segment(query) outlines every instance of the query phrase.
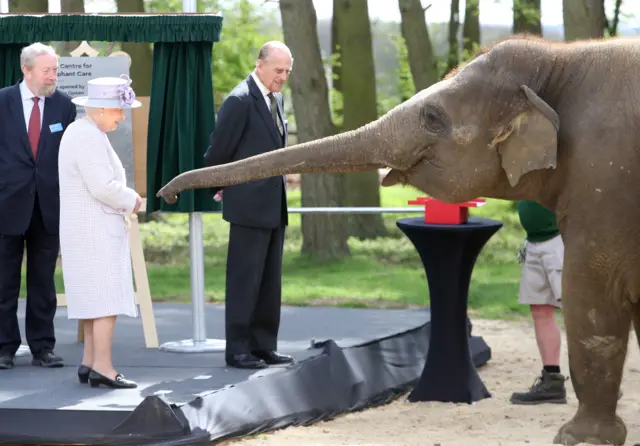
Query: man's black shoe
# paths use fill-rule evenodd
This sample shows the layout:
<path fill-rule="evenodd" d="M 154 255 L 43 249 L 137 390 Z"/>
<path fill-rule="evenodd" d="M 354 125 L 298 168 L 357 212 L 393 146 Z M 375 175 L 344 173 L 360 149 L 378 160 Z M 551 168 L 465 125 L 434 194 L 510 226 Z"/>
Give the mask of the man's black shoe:
<path fill-rule="evenodd" d="M 247 353 L 242 354 L 226 355 L 225 359 L 228 366 L 237 368 L 250 369 L 261 369 L 267 367 L 265 361 Z"/>
<path fill-rule="evenodd" d="M 63 359 L 52 352 L 51 351 L 47 351 L 38 356 L 34 356 L 32 360 L 32 365 L 46 367 L 50 368 L 63 367 L 64 365 Z"/>
<path fill-rule="evenodd" d="M 13 356 L 6 354 L 0 354 L 0 370 L 4 370 L 11 369 L 13 368 L 15 364 Z"/>
<path fill-rule="evenodd" d="M 292 357 L 287 355 L 280 354 L 275 351 L 252 351 L 252 354 L 256 357 L 262 359 L 267 364 L 272 365 L 276 365 L 293 363 L 294 361 Z"/>

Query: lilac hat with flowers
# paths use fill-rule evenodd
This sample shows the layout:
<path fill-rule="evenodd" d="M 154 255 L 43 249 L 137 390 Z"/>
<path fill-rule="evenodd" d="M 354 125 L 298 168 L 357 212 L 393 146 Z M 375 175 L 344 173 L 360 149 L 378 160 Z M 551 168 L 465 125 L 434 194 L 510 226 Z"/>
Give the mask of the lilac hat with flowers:
<path fill-rule="evenodd" d="M 130 86 L 132 80 L 124 74 L 119 77 L 104 77 L 93 79 L 88 81 L 87 96 L 79 97 L 72 99 L 72 102 L 78 105 L 86 107 L 103 108 L 136 108 L 141 106 L 141 103 L 135 99 L 135 94 L 133 90 Z"/>

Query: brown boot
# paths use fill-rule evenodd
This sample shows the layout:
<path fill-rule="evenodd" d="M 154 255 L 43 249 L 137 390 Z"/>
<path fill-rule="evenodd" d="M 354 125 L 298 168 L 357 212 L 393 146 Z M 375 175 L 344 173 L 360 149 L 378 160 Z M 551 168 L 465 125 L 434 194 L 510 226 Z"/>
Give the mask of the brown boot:
<path fill-rule="evenodd" d="M 566 378 L 561 373 L 550 373 L 543 370 L 541 376 L 537 378 L 533 385 L 528 392 L 516 392 L 511 395 L 511 404 L 527 405 L 549 403 L 562 404 L 567 404 L 565 382 Z"/>

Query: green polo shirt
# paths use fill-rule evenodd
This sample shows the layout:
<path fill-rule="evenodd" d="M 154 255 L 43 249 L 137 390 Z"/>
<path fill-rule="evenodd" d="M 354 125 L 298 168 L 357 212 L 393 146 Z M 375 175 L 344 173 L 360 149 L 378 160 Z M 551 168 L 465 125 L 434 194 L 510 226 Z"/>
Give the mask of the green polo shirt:
<path fill-rule="evenodd" d="M 556 215 L 549 209 L 534 201 L 523 200 L 517 202 L 517 210 L 521 224 L 527 235 L 527 241 L 534 242 L 543 242 L 559 235 L 559 229 L 557 225 Z"/>

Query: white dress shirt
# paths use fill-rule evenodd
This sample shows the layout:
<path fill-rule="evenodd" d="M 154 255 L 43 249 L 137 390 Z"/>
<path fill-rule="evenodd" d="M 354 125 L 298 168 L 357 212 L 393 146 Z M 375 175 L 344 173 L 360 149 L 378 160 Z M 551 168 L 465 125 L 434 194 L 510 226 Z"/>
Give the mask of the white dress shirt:
<path fill-rule="evenodd" d="M 266 103 L 268 109 L 271 111 L 271 101 L 268 95 L 270 92 L 263 84 L 258 77 L 254 70 L 251 75 L 256 84 L 260 90 Z M 286 190 L 286 175 L 282 176 L 285 188 Z M 277 129 L 283 135 L 283 131 L 278 124 Z"/>
<path fill-rule="evenodd" d="M 264 99 L 267 105 L 267 107 L 271 112 L 271 103 L 270 99 L 267 95 L 271 92 L 264 85 L 260 80 L 256 74 L 254 70 L 251 74 L 251 75 L 263 95 L 263 99 Z"/>
<path fill-rule="evenodd" d="M 36 96 L 31 91 L 27 86 L 23 80 L 19 85 L 22 101 L 25 123 L 25 127 L 28 132 L 30 118 L 34 103 L 32 98 Z M 43 96 L 39 96 L 38 106 L 40 110 L 40 128 L 42 128 L 42 124 L 44 112 L 44 105 L 45 99 Z"/>
<path fill-rule="evenodd" d="M 267 87 L 265 87 L 256 74 L 254 70 L 251 74 L 252 78 L 253 78 L 262 94 L 265 101 L 268 109 L 271 113 L 271 99 L 267 96 L 271 93 Z M 278 132 L 282 135 L 284 132 L 282 128 L 279 119 L 278 121 L 277 128 Z"/>

